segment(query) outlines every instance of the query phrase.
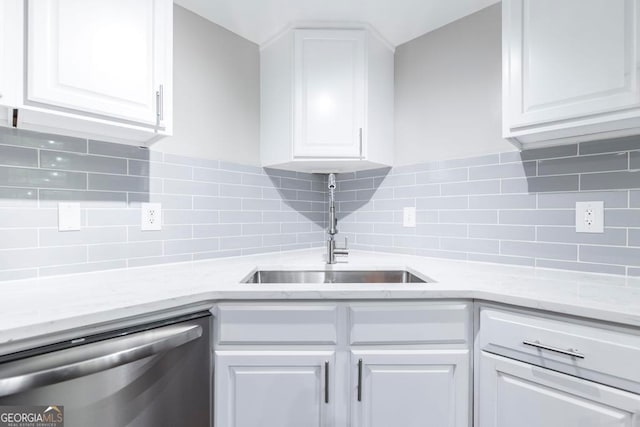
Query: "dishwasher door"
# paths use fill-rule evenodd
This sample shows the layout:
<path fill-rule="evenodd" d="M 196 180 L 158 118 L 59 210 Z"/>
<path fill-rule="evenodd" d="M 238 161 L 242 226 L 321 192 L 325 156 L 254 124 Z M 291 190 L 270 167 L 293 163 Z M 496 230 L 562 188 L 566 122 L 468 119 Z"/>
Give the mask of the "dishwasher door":
<path fill-rule="evenodd" d="M 63 406 L 64 427 L 105 427 L 210 426 L 211 408 L 210 316 L 201 314 L 184 321 L 171 320 L 150 326 L 121 331 L 88 339 L 88 344 L 76 345 L 78 340 L 60 344 L 65 348 L 0 364 L 0 406 Z"/>

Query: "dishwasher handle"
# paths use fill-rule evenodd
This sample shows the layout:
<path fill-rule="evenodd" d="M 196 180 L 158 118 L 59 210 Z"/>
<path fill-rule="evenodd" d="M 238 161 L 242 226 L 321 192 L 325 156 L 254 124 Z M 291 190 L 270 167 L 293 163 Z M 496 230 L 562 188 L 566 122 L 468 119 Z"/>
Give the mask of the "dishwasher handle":
<path fill-rule="evenodd" d="M 192 323 L 172 325 L 85 345 L 15 361 L 0 365 L 0 397 L 18 393 L 42 386 L 50 385 L 96 373 L 123 365 L 179 347 L 201 337 L 203 332 L 203 327 Z"/>

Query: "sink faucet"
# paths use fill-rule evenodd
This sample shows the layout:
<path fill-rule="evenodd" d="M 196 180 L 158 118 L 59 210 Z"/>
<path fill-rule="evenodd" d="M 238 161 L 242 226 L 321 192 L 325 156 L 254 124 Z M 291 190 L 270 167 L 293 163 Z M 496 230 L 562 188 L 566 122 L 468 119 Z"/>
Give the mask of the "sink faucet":
<path fill-rule="evenodd" d="M 328 177 L 328 185 L 330 198 L 329 199 L 329 227 L 328 231 L 329 237 L 327 243 L 327 264 L 333 264 L 337 263 L 336 256 L 346 256 L 349 254 L 347 242 L 347 238 L 345 237 L 344 247 L 337 247 L 335 239 L 335 235 L 338 233 L 337 226 L 337 219 L 335 209 L 335 195 L 336 181 L 335 174 L 331 173 Z"/>

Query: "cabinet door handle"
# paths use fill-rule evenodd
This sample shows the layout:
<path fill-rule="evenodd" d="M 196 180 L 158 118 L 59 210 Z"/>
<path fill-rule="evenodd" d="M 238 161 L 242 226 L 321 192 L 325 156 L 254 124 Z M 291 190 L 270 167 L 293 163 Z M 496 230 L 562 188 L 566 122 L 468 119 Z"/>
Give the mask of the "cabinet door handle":
<path fill-rule="evenodd" d="M 574 349 L 569 349 L 567 350 L 543 344 L 538 341 L 533 341 L 525 340 L 522 344 L 529 346 L 534 347 L 538 349 L 550 351 L 580 359 L 584 359 L 585 355 L 581 353 Z"/>
<path fill-rule="evenodd" d="M 362 376 L 363 360 L 359 358 L 358 363 L 358 375 L 357 394 L 357 398 L 358 402 L 361 402 L 362 398 Z"/>
<path fill-rule="evenodd" d="M 361 161 L 363 158 L 363 129 L 361 128 L 359 128 L 359 157 Z"/>
<path fill-rule="evenodd" d="M 160 85 L 158 91 L 156 91 L 156 111 L 158 122 L 160 122 L 164 120 L 163 102 L 164 102 L 163 95 L 163 85 Z"/>
<path fill-rule="evenodd" d="M 329 404 L 329 361 L 325 361 L 325 376 L 324 380 L 325 384 L 325 392 L 324 397 L 325 403 Z"/>

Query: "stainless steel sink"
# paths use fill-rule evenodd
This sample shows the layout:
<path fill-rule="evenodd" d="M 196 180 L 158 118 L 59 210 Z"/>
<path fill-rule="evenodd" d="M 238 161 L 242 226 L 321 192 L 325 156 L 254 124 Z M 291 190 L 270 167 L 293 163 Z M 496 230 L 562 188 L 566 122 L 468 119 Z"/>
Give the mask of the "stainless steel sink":
<path fill-rule="evenodd" d="M 405 270 L 345 270 L 341 271 L 329 270 L 299 270 L 295 271 L 281 270 L 256 270 L 241 282 L 254 284 L 261 283 L 305 283 L 309 284 L 322 283 L 426 283 L 430 281 L 417 276 L 410 272 Z"/>

